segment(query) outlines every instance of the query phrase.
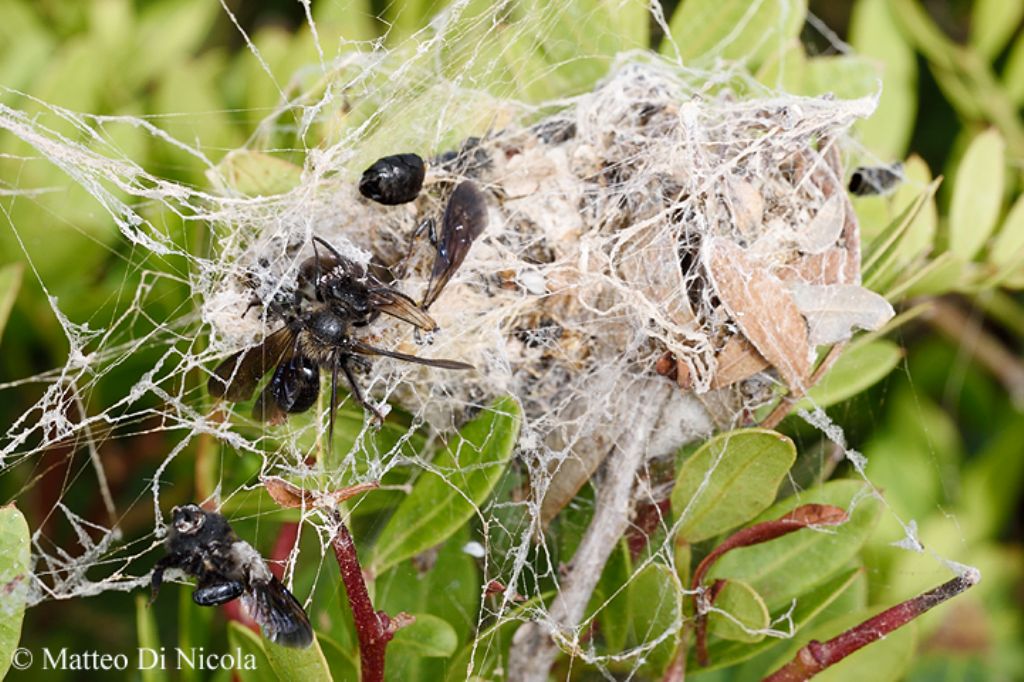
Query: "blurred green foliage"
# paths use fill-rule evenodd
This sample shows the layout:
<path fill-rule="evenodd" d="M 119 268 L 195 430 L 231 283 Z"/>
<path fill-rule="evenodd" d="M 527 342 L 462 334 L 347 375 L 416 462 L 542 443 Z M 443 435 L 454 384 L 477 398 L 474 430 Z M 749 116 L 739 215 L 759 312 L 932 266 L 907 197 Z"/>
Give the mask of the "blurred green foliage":
<path fill-rule="evenodd" d="M 444 68 L 486 80 L 486 68 L 513 76 L 494 83 L 495 94 L 535 102 L 584 91 L 603 75 L 616 52 L 650 47 L 708 69 L 722 56 L 742 61 L 764 85 L 804 95 L 873 96 L 882 87 L 876 114 L 856 127 L 864 162 L 905 160 L 906 182 L 892 196 L 855 199 L 862 227 L 866 282 L 900 306 L 901 313 L 885 331 L 856 339 L 811 398 L 842 425 L 851 444 L 868 455 L 867 477 L 884 498 L 864 497 L 866 487 L 816 431 L 793 417 L 779 428 L 787 437 L 755 431 L 735 432 L 682 456 L 671 513 L 688 515 L 674 539 L 656 528 L 638 553 L 623 542 L 606 568 L 592 606 L 595 651 L 604 656 L 640 646 L 693 609 L 683 594 L 692 567 L 728 532 L 814 500 L 852 508 L 852 520 L 833 534 L 801 533 L 729 554 L 714 569 L 732 585 L 722 601 L 749 629 L 718 619 L 710 623 L 712 671 L 687 666 L 696 679 L 748 680 L 782 663 L 811 636 L 824 638 L 947 579 L 949 573 L 935 555 L 982 568 L 980 586 L 828 671 L 832 679 L 968 679 L 1021 679 L 1024 673 L 1020 506 L 1024 484 L 1021 347 L 1024 342 L 1024 196 L 1021 192 L 1024 154 L 1024 0 L 930 3 L 876 0 L 829 4 L 853 51 L 816 47 L 805 26 L 805 1 L 683 0 L 667 18 L 672 43 L 650 27 L 646 2 L 579 0 L 549 6 L 525 0 L 510 4 L 502 29 L 475 22 L 491 3 L 470 2 Z M 295 125 L 258 126 L 286 98 L 328 86 L 315 67 L 324 58 L 299 3 L 278 5 L 274 22 L 238 9 L 258 61 L 215 1 L 203 0 L 0 1 L 0 102 L 107 157 L 131 161 L 159 176 L 206 189 L 213 166 L 241 193 L 268 193 L 294 186 L 305 151 L 371 118 L 373 98 L 344 115 L 329 111 L 301 138 Z M 143 293 L 124 340 L 140 338 L 190 306 L 188 261 L 145 254 L 122 237 L 113 218 L 58 166 L 8 132 L 0 133 L 3 227 L 0 231 L 0 376 L 8 381 L 62 366 L 68 346 L 53 306 L 75 324 L 103 330 Z M 508 404 L 483 413 L 458 436 L 479 446 L 460 498 L 448 482 L 406 466 L 388 475 L 413 491 L 373 493 L 351 518 L 357 541 L 376 573 L 372 586 L 378 609 L 416 613 L 418 623 L 391 643 L 389 680 L 463 679 L 470 659 L 480 679 L 496 678 L 517 622 L 487 618 L 501 596 L 484 595 L 482 566 L 461 548 L 484 533 L 468 502 L 513 502 L 524 476 L 510 459 L 516 419 Z M 354 679 L 359 662 L 349 606 L 331 565 L 309 561 L 295 571 L 296 593 L 309 594 L 320 646 L 302 654 L 280 650 L 211 610 L 194 608 L 185 592 L 133 617 L 131 596 L 116 593 L 28 610 L 22 642 L 115 652 L 157 642 L 252 651 L 264 665 L 248 679 Z M 408 38 L 446 2 L 371 3 L 365 0 L 313 1 L 312 22 L 327 60 L 382 38 L 399 61 L 413 59 Z M 107 435 L 101 448 L 117 501 L 131 511 L 119 522 L 129 536 L 151 528 L 145 478 L 181 437 L 141 423 Z M 165 504 L 251 484 L 260 464 L 199 436 L 170 464 Z M 52 452 L 0 476 L 0 491 L 59 547 L 73 542 L 72 530 L 46 518 L 72 470 L 70 453 Z M 269 555 L 281 530 L 298 518 L 257 490 L 237 493 L 224 506 L 239 533 Z M 97 412 L 116 402 L 155 359 L 144 344 L 93 387 L 87 411 Z M 188 253 L 209 255 L 210 235 L 157 204 L 133 205 Z M 550 527 L 555 563 L 568 560 L 589 518 L 591 490 Z M 42 383 L 5 389 L 0 422 L 8 425 L 41 395 Z M 657 679 L 681 645 L 675 634 L 645 653 L 641 677 Z M 487 539 L 492 551 L 511 545 L 522 511 L 508 503 Z M 517 607 L 519 614 L 550 600 L 551 577 L 509 589 L 540 596 Z M 794 640 L 750 635 L 788 612 Z M 906 536 L 897 519 L 916 520 L 922 555 L 892 546 Z M 718 463 L 712 494 L 692 496 L 712 456 Z M 340 448 L 353 445 L 356 412 L 339 416 Z M 201 152 L 192 154 L 141 129 L 134 116 Z M 486 112 L 467 111 L 452 143 L 487 119 Z M 96 136 L 46 105 L 83 113 Z M 303 558 L 321 556 L 318 537 L 300 537 Z M 4 556 L 24 550 L 28 540 L 3 534 Z M 444 522 L 411 525 L 434 505 L 447 516 Z M 394 446 L 406 424 L 378 435 L 382 451 Z M 615 674 L 632 670 L 635 658 L 605 660 Z M 89 491 L 75 490 L 74 509 L 95 508 Z M 572 679 L 597 679 L 595 671 L 576 662 Z M 950 17 L 964 17 L 967 29 L 946 34 Z M 429 92 L 410 90 L 409 106 L 428 101 Z M 184 670 L 180 679 L 213 679 L 219 676 Z M 674 546 L 676 566 L 655 550 Z M 388 132 L 399 124 L 384 117 L 376 130 Z M 439 449 L 438 466 L 455 450 Z"/>

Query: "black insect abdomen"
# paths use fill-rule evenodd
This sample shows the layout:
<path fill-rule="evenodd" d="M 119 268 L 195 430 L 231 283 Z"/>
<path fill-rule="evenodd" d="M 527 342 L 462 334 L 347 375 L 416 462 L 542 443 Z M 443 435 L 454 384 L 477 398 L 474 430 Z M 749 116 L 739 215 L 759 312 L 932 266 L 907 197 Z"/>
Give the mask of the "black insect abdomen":
<path fill-rule="evenodd" d="M 315 404 L 320 387 L 319 376 L 319 369 L 316 363 L 304 355 L 296 354 L 278 367 L 271 381 L 270 388 L 271 393 L 277 405 L 286 412 L 293 413 L 305 412 Z"/>
<path fill-rule="evenodd" d="M 369 199 L 387 205 L 395 205 L 413 201 L 419 193 L 425 177 L 425 164 L 421 157 L 415 154 L 408 153 L 384 157 L 380 159 L 364 171 L 359 186 L 360 192 Z"/>

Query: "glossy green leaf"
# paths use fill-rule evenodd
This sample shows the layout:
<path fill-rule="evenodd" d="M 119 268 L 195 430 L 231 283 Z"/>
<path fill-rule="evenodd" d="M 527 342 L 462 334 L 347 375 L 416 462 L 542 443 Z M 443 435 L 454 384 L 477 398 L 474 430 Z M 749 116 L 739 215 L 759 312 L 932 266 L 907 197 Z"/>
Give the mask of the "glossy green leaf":
<path fill-rule="evenodd" d="M 0 268 L 0 341 L 2 341 L 2 336 L 18 293 L 23 275 L 24 267 L 22 263 L 11 263 Z"/>
<path fill-rule="evenodd" d="M 862 570 L 854 568 L 843 572 L 814 590 L 799 597 L 791 613 L 794 633 L 799 632 L 830 606 L 849 592 L 850 588 L 862 574 Z M 712 670 L 731 666 L 760 654 L 778 645 L 780 641 L 776 638 L 766 638 L 754 644 L 743 642 L 723 640 L 711 641 L 709 648 L 710 664 L 706 670 Z M 779 617 L 782 611 L 788 612 L 789 608 L 788 604 L 774 616 Z M 758 671 L 763 674 L 763 670 Z"/>
<path fill-rule="evenodd" d="M 359 661 L 358 644 L 352 643 L 350 647 L 345 647 L 340 643 L 318 632 L 317 638 L 328 662 L 331 674 L 335 682 L 342 680 L 359 680 Z"/>
<path fill-rule="evenodd" d="M 709 581 L 717 578 L 743 580 L 751 585 L 761 596 L 770 609 L 774 611 L 826 581 L 843 568 L 865 543 L 878 521 L 883 506 L 862 481 L 845 479 L 833 481 L 783 500 L 760 515 L 758 521 L 778 518 L 799 505 L 814 503 L 833 505 L 847 510 L 851 518 L 843 525 L 820 530 L 809 528 L 758 545 L 736 549 L 721 557 L 708 574 Z"/>
<path fill-rule="evenodd" d="M 1024 16 L 1024 0 L 974 0 L 971 12 L 969 40 L 969 44 L 991 61 L 1002 51 L 1019 27 Z"/>
<path fill-rule="evenodd" d="M 801 400 L 797 407 L 804 409 L 811 409 L 815 406 L 825 408 L 844 401 L 859 394 L 887 376 L 902 360 L 904 353 L 898 345 L 885 339 L 880 339 L 865 343 L 851 344 L 817 385 L 808 392 L 807 397 Z"/>
<path fill-rule="evenodd" d="M 635 570 L 627 543 L 620 541 L 606 563 L 599 582 L 592 597 L 588 613 L 596 613 L 602 638 L 609 652 L 620 652 L 626 649 L 630 631 L 629 615 L 631 606 L 629 583 Z"/>
<path fill-rule="evenodd" d="M 426 613 L 414 614 L 415 621 L 397 631 L 387 650 L 388 656 L 413 657 L 448 657 L 454 653 L 458 644 L 458 638 L 453 628 L 447 621 Z"/>
<path fill-rule="evenodd" d="M 429 613 L 446 621 L 456 633 L 460 644 L 468 640 L 477 627 L 476 615 L 480 605 L 480 573 L 476 560 L 463 549 L 473 537 L 468 527 L 463 526 L 440 547 L 431 566 L 425 570 L 415 561 L 401 562 L 378 577 L 375 583 L 375 607 L 388 613 Z"/>
<path fill-rule="evenodd" d="M 410 494 L 402 501 L 378 538 L 367 566 L 371 574 L 376 575 L 396 564 L 442 542 L 458 530 L 487 499 L 503 473 L 513 451 L 521 423 L 520 408 L 513 398 L 503 398 L 465 425 L 416 481 Z"/>
<path fill-rule="evenodd" d="M 513 634 L 535 610 L 550 602 L 554 595 L 549 592 L 528 600 L 510 611 L 502 618 L 479 633 L 475 640 L 463 648 L 451 661 L 445 678 L 446 682 L 464 682 L 468 680 L 488 680 L 500 678 Z"/>
<path fill-rule="evenodd" d="M 0 679 L 5 676 L 11 665 L 13 654 L 19 642 L 25 606 L 28 595 L 30 576 L 30 542 L 28 526 L 23 514 L 12 504 L 0 508 L 0 594 L 4 595 L 0 603 Z"/>
<path fill-rule="evenodd" d="M 331 672 L 323 652 L 315 636 L 312 645 L 305 648 L 295 648 L 281 646 L 262 638 L 262 644 L 271 668 L 282 682 L 332 682 Z"/>
<path fill-rule="evenodd" d="M 161 649 L 159 634 L 153 610 L 149 608 L 146 596 L 140 594 L 135 596 L 136 618 L 136 631 L 140 658 L 144 663 L 139 669 L 142 682 L 161 682 L 168 679 L 166 671 L 162 666 L 149 664 L 155 661 Z"/>
<path fill-rule="evenodd" d="M 710 439 L 681 466 L 671 498 L 673 513 L 681 521 L 677 535 L 692 544 L 740 526 L 766 508 L 774 501 L 779 484 L 795 460 L 796 452 L 793 443 L 785 436 L 766 429 L 747 429 L 718 435 Z"/>
<path fill-rule="evenodd" d="M 771 56 L 787 49 L 789 41 L 798 35 L 804 23 L 807 9 L 806 0 L 684 0 L 672 15 L 669 28 L 670 38 L 666 38 L 661 50 L 664 55 L 675 56 L 677 48 L 685 63 L 700 61 L 708 63 L 716 59 L 745 60 L 754 68 Z"/>
<path fill-rule="evenodd" d="M 708 614 L 708 633 L 726 640 L 750 643 L 757 643 L 766 637 L 764 631 L 770 626 L 770 614 L 763 600 L 751 586 L 740 580 L 729 580 L 719 593 L 714 603 L 714 610 Z"/>
<path fill-rule="evenodd" d="M 876 62 L 881 71 L 882 87 L 877 108 L 871 116 L 856 125 L 864 144 L 881 158 L 894 160 L 904 157 L 912 133 L 917 107 L 917 63 L 914 51 L 898 28 L 890 10 L 888 0 L 860 0 L 853 5 L 850 23 L 849 39 L 858 54 Z"/>
<path fill-rule="evenodd" d="M 606 639 L 609 655 L 622 655 L 649 642 L 661 639 L 658 645 L 644 653 L 645 666 L 659 677 L 670 661 L 677 644 L 676 634 L 682 617 L 682 587 L 673 571 L 663 564 L 652 562 L 631 575 L 605 607 L 607 613 L 598 613 L 603 628 L 612 624 L 619 635 Z"/>
<path fill-rule="evenodd" d="M 251 655 L 255 662 L 251 669 L 247 666 L 238 666 L 235 672 L 243 682 L 278 682 L 278 678 L 273 669 L 264 649 L 263 642 L 258 634 L 236 621 L 229 621 L 227 629 L 228 641 L 231 649 L 239 649 L 244 657 Z"/>
<path fill-rule="evenodd" d="M 296 187 L 301 181 L 302 169 L 293 163 L 264 153 L 247 150 L 236 150 L 227 154 L 223 160 L 216 167 L 217 174 L 216 178 L 225 188 L 247 196 L 266 196 L 284 193 Z"/>
<path fill-rule="evenodd" d="M 960 260 L 969 261 L 979 252 L 995 229 L 1003 196 L 1005 156 L 1005 145 L 998 130 L 992 129 L 980 134 L 972 141 L 959 165 L 953 185 L 949 216 L 949 249 Z"/>

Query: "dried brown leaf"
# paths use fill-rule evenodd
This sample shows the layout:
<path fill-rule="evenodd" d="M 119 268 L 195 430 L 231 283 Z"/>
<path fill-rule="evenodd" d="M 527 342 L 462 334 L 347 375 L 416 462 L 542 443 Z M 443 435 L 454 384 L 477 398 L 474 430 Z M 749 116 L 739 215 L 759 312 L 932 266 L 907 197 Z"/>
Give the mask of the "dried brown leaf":
<path fill-rule="evenodd" d="M 769 363 L 757 350 L 751 343 L 741 336 L 734 336 L 726 344 L 720 353 L 716 357 L 716 369 L 711 384 L 712 389 L 722 388 L 743 380 L 769 367 Z"/>
<path fill-rule="evenodd" d="M 726 239 L 718 238 L 707 242 L 704 253 L 705 265 L 716 293 L 730 315 L 750 342 L 777 370 L 790 388 L 797 391 L 805 388 L 811 367 L 810 358 L 811 354 L 806 323 L 787 287 L 764 266 L 750 258 L 742 248 Z"/>

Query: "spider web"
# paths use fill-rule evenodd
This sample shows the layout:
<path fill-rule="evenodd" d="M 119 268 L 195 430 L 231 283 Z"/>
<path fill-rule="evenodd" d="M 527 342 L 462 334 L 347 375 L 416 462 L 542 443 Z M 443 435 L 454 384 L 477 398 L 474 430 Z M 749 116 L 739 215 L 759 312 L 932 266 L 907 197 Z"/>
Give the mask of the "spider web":
<path fill-rule="evenodd" d="M 742 245 L 758 265 L 742 274 L 752 283 L 763 268 L 782 268 L 795 253 L 843 245 L 843 219 L 811 235 L 808 227 L 843 187 L 841 154 L 863 154 L 850 137 L 850 126 L 871 113 L 876 100 L 794 96 L 760 82 L 734 63 L 709 59 L 690 66 L 618 43 L 616 51 L 560 55 L 560 33 L 576 19 L 560 3 L 529 5 L 525 22 L 508 7 L 453 2 L 430 25 L 391 47 L 316 33 L 318 56 L 292 83 L 278 83 L 249 36 L 246 44 L 281 96 L 281 105 L 263 119 L 245 149 L 226 158 L 261 163 L 253 175 L 198 144 L 173 138 L 147 118 L 97 116 L 40 102 L 42 116 L 0 105 L 0 124 L 89 193 L 117 225 L 142 271 L 140 288 L 123 292 L 118 312 L 101 325 L 67 318 L 55 296 L 49 299 L 69 345 L 64 367 L 2 386 L 40 385 L 43 394 L 0 439 L 0 472 L 8 473 L 56 449 L 79 462 L 50 513 L 73 527 L 78 546 L 61 548 L 36 531 L 29 603 L 143 588 L 162 544 L 172 463 L 213 441 L 240 461 L 259 461 L 258 474 L 241 487 L 206 491 L 219 506 L 260 487 L 259 477 L 280 476 L 321 492 L 430 466 L 436 445 L 505 394 L 516 398 L 524 418 L 513 464 L 499 488 L 517 490 L 474 510 L 486 529 L 478 536 L 485 574 L 511 587 L 502 600 L 484 602 L 474 619 L 481 628 L 510 620 L 547 622 L 583 660 L 601 669 L 626 662 L 637 671 L 650 651 L 679 631 L 681 620 L 645 635 L 643 645 L 608 654 L 596 651 L 577 622 L 564 631 L 544 591 L 559 583 L 559 553 L 542 534 L 553 513 L 542 500 L 572 497 L 585 478 L 559 478 L 567 469 L 595 473 L 596 496 L 616 478 L 600 467 L 604 456 L 635 440 L 643 470 L 653 471 L 683 445 L 744 424 L 788 387 L 808 388 L 807 355 L 768 347 L 789 337 L 780 314 L 759 337 L 735 302 L 750 299 L 752 286 L 733 286 L 714 259 L 729 245 Z M 405 263 L 407 272 L 397 285 L 414 299 L 423 294 L 434 249 L 427 238 L 411 238 L 426 221 L 440 218 L 452 185 L 469 177 L 488 195 L 489 225 L 431 311 L 441 330 L 424 340 L 399 321 L 378 320 L 367 333 L 376 345 L 429 357 L 470 361 L 477 369 L 467 374 L 379 359 L 358 379 L 374 404 L 400 411 L 406 425 L 388 442 L 351 400 L 344 401 L 335 451 L 314 461 L 328 423 L 325 405 L 275 428 L 251 420 L 247 403 L 211 405 L 204 387 L 212 369 L 229 354 L 257 342 L 280 324 L 266 304 L 289 293 L 317 235 L 357 262 Z M 170 433 L 171 450 L 147 472 L 147 489 L 127 508 L 109 495 L 100 444 L 145 433 Z M 424 192 L 414 205 L 384 208 L 358 196 L 358 174 L 380 155 L 415 151 L 432 161 Z M 206 165 L 210 185 L 196 188 L 150 172 L 120 151 L 111 130 L 128 125 Z M 97 408 L 96 388 L 129 358 L 144 352 L 154 360 L 124 394 Z M 723 379 L 723 349 L 744 335 L 769 362 L 727 383 Z M 166 281 L 189 288 L 188 304 L 139 324 L 145 305 Z M 332 532 L 331 517 L 312 511 L 301 518 L 321 538 L 319 558 L 293 551 L 287 567 L 322 561 Z M 72 489 L 98 487 L 110 522 L 105 525 L 69 503 Z M 631 495 L 636 504 L 659 504 L 669 488 L 650 475 Z M 148 513 L 153 529 L 140 537 L 123 538 L 119 523 L 129 514 Z M 167 217 L 208 236 L 209 248 L 185 248 Z M 651 556 L 673 563 L 668 518 L 660 526 Z M 819 411 L 805 416 L 845 451 L 842 433 Z M 668 353 L 687 381 L 672 382 L 652 371 Z M 845 259 L 833 277 L 857 289 L 860 272 Z M 286 192 L 260 192 L 274 174 L 291 178 Z M 643 19 L 669 32 L 656 3 Z M 883 319 L 845 322 L 845 332 L 882 323 Z M 786 623 L 775 623 L 768 635 L 787 637 Z M 631 6 L 608 3 L 612 19 Z M 539 67 L 532 55 L 542 48 L 550 59 Z M 18 197 L 30 201 L 34 188 L 16 187 Z M 920 548 L 907 522 L 908 547 Z M 439 472 L 454 485 L 457 472 Z"/>

